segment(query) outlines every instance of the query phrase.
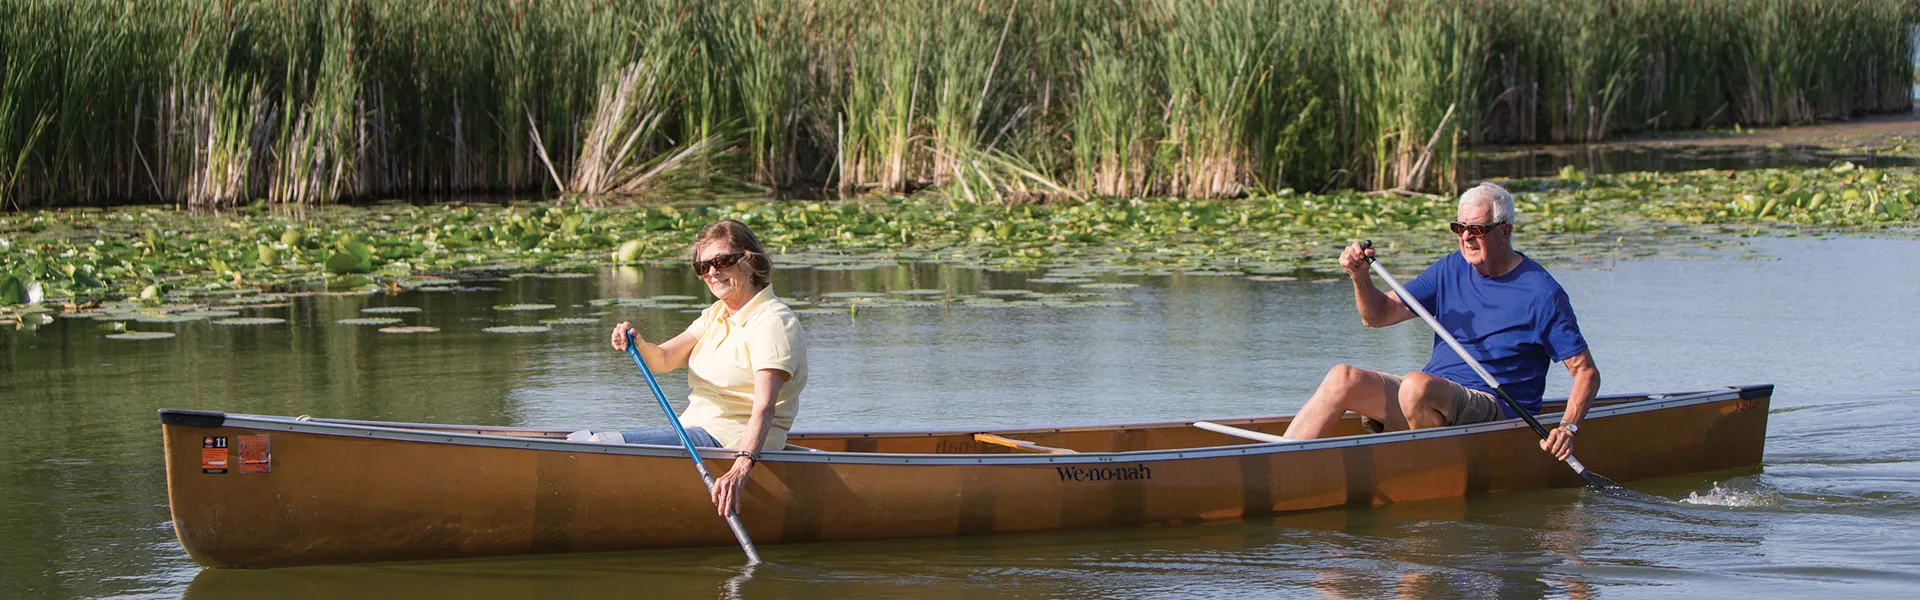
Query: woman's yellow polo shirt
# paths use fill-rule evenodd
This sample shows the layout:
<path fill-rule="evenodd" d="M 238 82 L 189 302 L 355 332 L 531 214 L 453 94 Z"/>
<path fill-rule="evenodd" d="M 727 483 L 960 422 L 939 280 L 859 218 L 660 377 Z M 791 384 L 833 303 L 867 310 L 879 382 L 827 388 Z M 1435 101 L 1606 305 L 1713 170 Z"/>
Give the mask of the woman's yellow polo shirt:
<path fill-rule="evenodd" d="M 738 448 L 745 435 L 753 405 L 755 372 L 775 368 L 791 376 L 776 396 L 773 421 L 761 449 L 782 450 L 798 409 L 798 397 L 807 382 L 804 331 L 793 311 L 772 293 L 769 285 L 732 315 L 721 300 L 706 309 L 685 331 L 697 340 L 689 359 L 689 405 L 679 418 L 686 427 L 702 427 L 727 448 Z"/>

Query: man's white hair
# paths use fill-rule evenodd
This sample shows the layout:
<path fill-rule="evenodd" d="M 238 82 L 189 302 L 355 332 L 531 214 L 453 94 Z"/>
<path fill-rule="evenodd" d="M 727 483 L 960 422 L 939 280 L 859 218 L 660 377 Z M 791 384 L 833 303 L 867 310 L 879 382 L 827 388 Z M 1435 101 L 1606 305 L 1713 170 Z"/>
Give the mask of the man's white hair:
<path fill-rule="evenodd" d="M 1512 195 L 1500 185 L 1489 182 L 1484 182 L 1468 190 L 1461 195 L 1459 202 L 1459 207 L 1464 209 L 1471 205 L 1486 203 L 1493 208 L 1493 223 L 1512 223 L 1515 217 L 1514 201 Z"/>

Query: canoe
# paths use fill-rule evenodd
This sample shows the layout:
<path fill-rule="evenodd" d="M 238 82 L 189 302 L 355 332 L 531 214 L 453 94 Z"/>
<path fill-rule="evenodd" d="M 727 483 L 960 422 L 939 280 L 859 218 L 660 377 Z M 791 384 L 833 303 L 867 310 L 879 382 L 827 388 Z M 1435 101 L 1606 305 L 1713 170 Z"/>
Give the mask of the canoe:
<path fill-rule="evenodd" d="M 1216 430 L 1279 435 L 1291 417 L 1220 419 L 1212 430 L 1186 422 L 1030 429 L 792 434 L 786 450 L 764 452 L 747 485 L 740 518 L 759 545 L 1175 524 L 1549 487 L 1579 487 L 1583 480 L 1537 447 L 1535 434 L 1518 420 L 1367 435 L 1350 413 L 1332 438 L 1303 442 L 1259 442 Z M 395 423 L 161 409 L 172 525 L 184 549 L 203 567 L 246 568 L 734 545 L 734 541 L 680 447 L 594 444 L 565 441 L 566 430 Z M 1755 385 L 1684 393 L 1620 395 L 1597 398 L 1580 433 L 1577 454 L 1590 469 L 1619 481 L 1752 466 L 1761 462 L 1772 385 Z M 701 451 L 716 473 L 732 462 L 727 450 Z M 1541 422 L 1556 423 L 1564 402 L 1548 402 Z"/>

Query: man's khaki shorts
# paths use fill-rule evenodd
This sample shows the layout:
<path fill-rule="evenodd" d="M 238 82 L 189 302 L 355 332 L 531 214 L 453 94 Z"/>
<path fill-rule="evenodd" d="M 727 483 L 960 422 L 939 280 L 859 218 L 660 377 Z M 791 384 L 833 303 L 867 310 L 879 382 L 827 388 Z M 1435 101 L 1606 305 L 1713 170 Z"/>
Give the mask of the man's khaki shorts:
<path fill-rule="evenodd" d="M 1451 400 L 1442 411 L 1448 426 L 1476 423 L 1499 420 L 1504 418 L 1499 399 L 1485 391 L 1468 388 L 1449 380 L 1439 379 L 1451 389 Z M 1383 378 L 1388 402 L 1397 404 L 1402 377 L 1387 373 L 1375 372 Z M 1363 416 L 1363 425 L 1370 431 L 1376 431 L 1377 422 Z"/>

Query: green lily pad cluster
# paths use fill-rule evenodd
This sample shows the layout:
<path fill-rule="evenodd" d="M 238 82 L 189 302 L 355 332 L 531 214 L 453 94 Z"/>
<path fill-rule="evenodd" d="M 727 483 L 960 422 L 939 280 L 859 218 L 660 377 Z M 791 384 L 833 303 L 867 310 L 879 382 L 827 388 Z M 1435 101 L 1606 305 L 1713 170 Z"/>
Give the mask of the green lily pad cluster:
<path fill-rule="evenodd" d="M 736 201 L 596 207 L 566 202 L 504 205 L 325 207 L 289 213 L 260 210 L 210 214 L 161 208 L 59 209 L 0 214 L 0 306 L 0 320 L 17 322 L 28 306 L 122 299 L 148 306 L 202 299 L 233 299 L 258 292 L 451 289 L 463 272 L 579 275 L 613 263 L 683 264 L 696 229 L 719 219 L 738 219 L 755 229 L 782 269 L 861 270 L 918 262 L 938 262 L 1009 271 L 1052 269 L 1034 284 L 1083 285 L 1100 275 L 1242 275 L 1313 280 L 1338 275 L 1332 259 L 1346 243 L 1368 238 L 1399 263 L 1419 263 L 1451 251 L 1454 241 L 1444 227 L 1457 210 L 1454 198 L 1356 193 L 1304 194 L 1285 192 L 1231 200 L 1105 199 L 1042 205 L 996 206 L 959 201 L 937 193 L 850 201 Z M 1570 170 L 1561 176 L 1506 182 L 1516 192 L 1522 249 L 1549 264 L 1668 254 L 1678 245 L 1718 245 L 1730 235 L 1773 232 L 1909 229 L 1920 219 L 1920 169 L 1869 169 L 1841 162 L 1834 167 L 1597 175 Z M 654 298 L 643 306 L 696 310 L 702 303 Z"/>
<path fill-rule="evenodd" d="M 1106 293 L 1086 291 L 1051 293 L 1018 288 L 985 290 L 975 293 L 952 293 L 939 290 L 895 290 L 884 293 L 862 292 L 840 292 L 825 294 L 813 301 L 788 301 L 797 314 L 846 315 L 856 317 L 862 311 L 900 308 L 990 309 L 1042 308 L 1053 309 L 1131 306 L 1131 302 L 1116 299 Z"/>

